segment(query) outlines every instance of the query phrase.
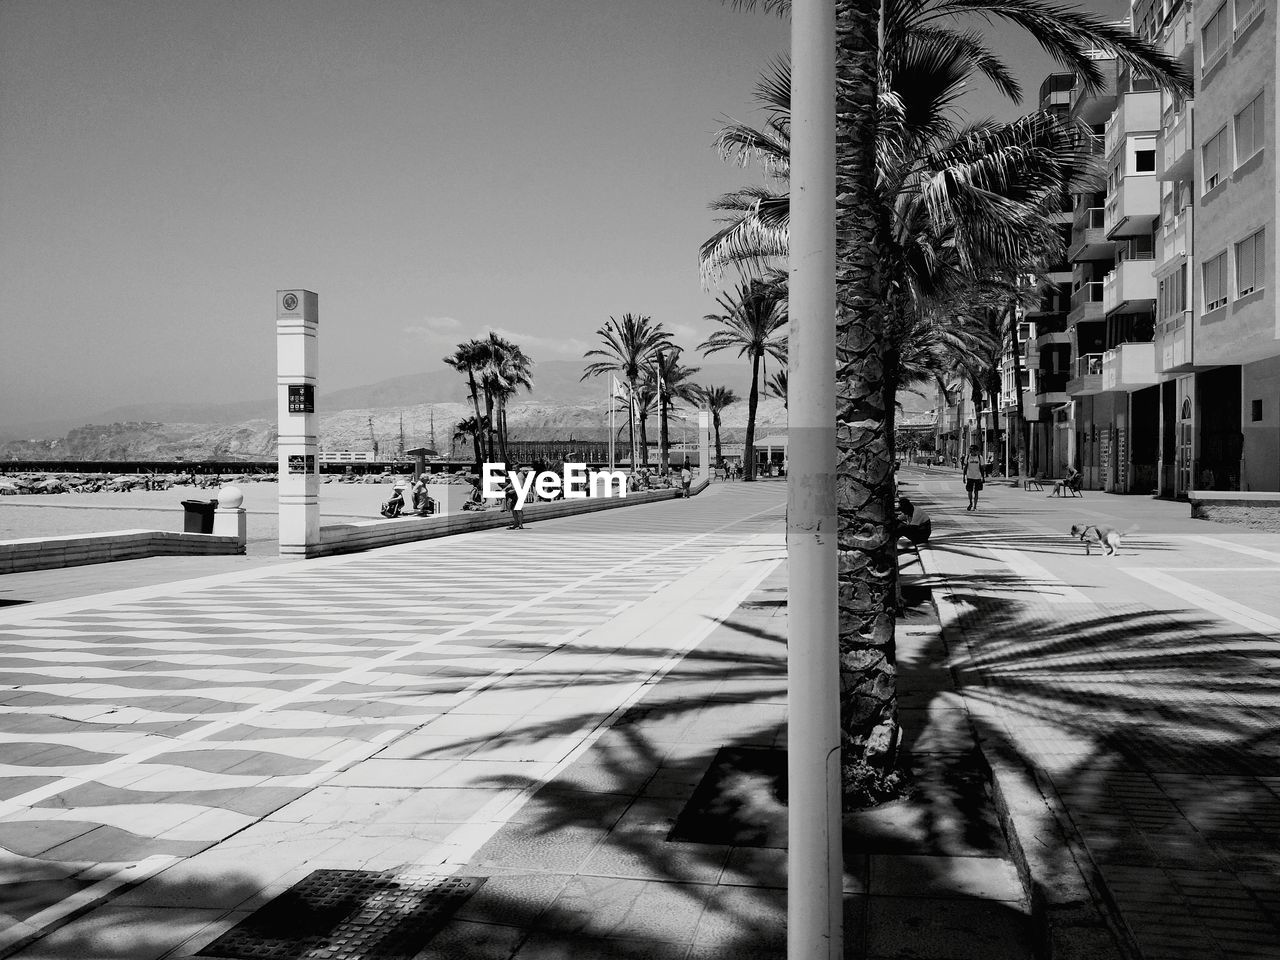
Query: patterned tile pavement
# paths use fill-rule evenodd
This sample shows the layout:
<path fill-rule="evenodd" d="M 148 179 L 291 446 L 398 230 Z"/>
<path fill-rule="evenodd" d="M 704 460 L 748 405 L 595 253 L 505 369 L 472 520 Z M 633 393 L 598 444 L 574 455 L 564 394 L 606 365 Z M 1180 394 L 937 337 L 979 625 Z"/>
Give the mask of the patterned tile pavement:
<path fill-rule="evenodd" d="M 1280 958 L 1280 670 L 1280 617 L 1276 608 L 1280 537 L 1188 519 L 1186 506 L 1088 493 L 1085 500 L 1057 501 L 1008 487 L 988 485 L 977 513 L 967 512 L 958 482 L 936 475 L 916 480 L 920 497 L 935 513 L 935 539 L 924 559 L 954 638 L 949 657 L 988 754 L 1026 772 L 1081 840 L 1091 881 L 1118 915 L 1132 951 L 1144 958 Z M 1119 558 L 1087 557 L 1066 530 L 1081 519 L 1133 530 Z M 1065 870 L 1072 852 L 1064 847 L 1045 856 Z"/>
<path fill-rule="evenodd" d="M 455 870 L 521 808 L 535 788 L 573 759 L 769 572 L 780 560 L 782 485 L 762 485 L 668 503 L 319 561 L 282 564 L 116 594 L 3 608 L 0 620 L 0 952 L 145 878 L 156 877 L 65 928 L 82 932 L 108 956 L 159 956 L 204 929 L 225 929 L 239 908 L 270 887 L 319 866 L 384 870 L 424 864 Z M 142 908 L 159 879 L 191 909 L 146 951 L 136 936 L 127 948 L 110 944 L 147 920 Z M 57 956 L 57 934 L 20 950 L 20 956 Z M 577 856 L 571 834 L 561 833 L 542 855 Z M 248 879 L 238 886 L 207 879 L 233 867 Z"/>

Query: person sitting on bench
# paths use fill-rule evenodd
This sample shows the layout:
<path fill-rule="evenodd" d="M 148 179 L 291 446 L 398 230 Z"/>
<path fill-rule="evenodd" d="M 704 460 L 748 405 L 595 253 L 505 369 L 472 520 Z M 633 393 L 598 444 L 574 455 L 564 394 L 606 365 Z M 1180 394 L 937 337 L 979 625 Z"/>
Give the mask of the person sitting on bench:
<path fill-rule="evenodd" d="M 391 498 L 383 504 L 380 511 L 383 517 L 390 518 L 400 517 L 405 505 L 402 486 L 397 485 L 394 489 Z"/>
<path fill-rule="evenodd" d="M 1053 490 L 1049 496 L 1065 496 L 1068 491 L 1075 492 L 1078 488 L 1080 477 L 1080 473 L 1073 464 L 1068 470 L 1066 477 L 1060 480 L 1055 482 Z"/>
<path fill-rule="evenodd" d="M 913 544 L 918 546 L 928 541 L 931 535 L 931 517 L 924 509 L 915 505 L 906 496 L 898 499 L 898 537 L 906 539 Z"/>

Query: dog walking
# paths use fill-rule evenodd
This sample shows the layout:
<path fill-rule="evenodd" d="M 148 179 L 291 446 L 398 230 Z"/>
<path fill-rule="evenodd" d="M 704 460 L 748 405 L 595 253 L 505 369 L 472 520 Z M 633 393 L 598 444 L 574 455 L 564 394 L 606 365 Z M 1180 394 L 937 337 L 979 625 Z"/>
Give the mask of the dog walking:
<path fill-rule="evenodd" d="M 983 486 L 984 466 L 978 445 L 974 444 L 970 446 L 968 454 L 964 460 L 962 472 L 964 479 L 969 502 L 966 510 L 973 511 L 977 509 L 979 494 Z"/>

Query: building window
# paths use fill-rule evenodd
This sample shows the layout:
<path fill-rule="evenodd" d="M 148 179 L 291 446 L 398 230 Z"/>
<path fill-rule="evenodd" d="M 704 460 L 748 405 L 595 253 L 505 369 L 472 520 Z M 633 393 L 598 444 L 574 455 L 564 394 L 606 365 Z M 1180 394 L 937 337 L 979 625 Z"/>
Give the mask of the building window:
<path fill-rule="evenodd" d="M 1206 312 L 1222 307 L 1227 303 L 1226 253 L 1225 252 L 1204 263 L 1203 270 L 1204 308 Z"/>
<path fill-rule="evenodd" d="M 1207 66 L 1223 46 L 1231 32 L 1227 16 L 1226 3 L 1223 3 L 1207 21 L 1202 29 L 1202 63 Z"/>
<path fill-rule="evenodd" d="M 1176 271 L 1158 282 L 1158 291 L 1159 315 L 1162 320 L 1179 315 L 1187 310 L 1187 264 L 1183 263 Z"/>
<path fill-rule="evenodd" d="M 1260 6 L 1260 0 L 1235 0 L 1235 25 L 1237 30 L 1248 23 L 1254 10 Z"/>
<path fill-rule="evenodd" d="M 1220 181 L 1222 166 L 1221 162 L 1225 139 L 1226 128 L 1225 127 L 1202 147 L 1202 168 L 1204 180 L 1204 191 L 1207 192 L 1213 189 Z"/>
<path fill-rule="evenodd" d="M 1237 297 L 1243 297 L 1250 294 L 1263 285 L 1263 256 L 1265 248 L 1264 231 L 1259 231 L 1235 245 Z"/>
<path fill-rule="evenodd" d="M 1256 399 L 1251 401 L 1251 422 L 1260 422 L 1263 418 L 1263 413 L 1262 400 Z"/>
<path fill-rule="evenodd" d="M 1262 93 L 1240 112 L 1236 114 L 1234 119 L 1236 162 L 1237 167 L 1261 150 L 1263 145 L 1263 137 L 1265 120 L 1262 111 Z"/>
<path fill-rule="evenodd" d="M 1154 172 L 1156 168 L 1156 154 L 1155 150 L 1137 150 L 1135 153 L 1135 172 L 1140 173 L 1145 173 Z"/>

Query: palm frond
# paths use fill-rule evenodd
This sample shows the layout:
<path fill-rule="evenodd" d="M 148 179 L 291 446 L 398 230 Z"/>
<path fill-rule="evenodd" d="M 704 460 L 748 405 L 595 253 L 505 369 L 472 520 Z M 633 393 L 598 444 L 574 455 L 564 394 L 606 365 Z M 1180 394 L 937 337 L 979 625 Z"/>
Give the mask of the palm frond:
<path fill-rule="evenodd" d="M 937 0 L 929 5 L 917 4 L 918 12 L 911 19 L 919 25 L 967 14 L 976 14 L 988 20 L 1001 19 L 1020 27 L 1060 65 L 1077 73 L 1087 88 L 1100 90 L 1105 77 L 1091 51 L 1099 50 L 1113 56 L 1132 70 L 1149 77 L 1162 86 L 1188 97 L 1193 93 L 1191 80 L 1176 61 L 1159 48 L 1136 36 L 1126 27 L 1081 10 L 1078 6 L 1038 0 Z"/>

